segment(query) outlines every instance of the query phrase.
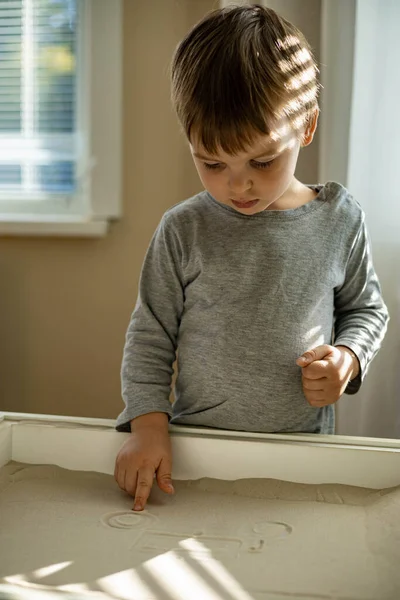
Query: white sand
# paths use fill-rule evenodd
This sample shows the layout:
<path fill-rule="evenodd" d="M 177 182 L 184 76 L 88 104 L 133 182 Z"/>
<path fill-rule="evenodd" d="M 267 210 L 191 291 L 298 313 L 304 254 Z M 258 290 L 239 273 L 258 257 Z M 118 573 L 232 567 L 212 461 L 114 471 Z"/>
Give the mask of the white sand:
<path fill-rule="evenodd" d="M 0 590 L 18 590 L 64 590 L 85 591 L 130 600 L 281 600 L 285 599 L 320 600 L 398 600 L 400 596 L 400 488 L 380 492 L 337 485 L 310 486 L 267 480 L 175 482 L 177 494 L 171 498 L 155 491 L 147 509 L 141 514 L 131 512 L 132 499 L 119 490 L 111 476 L 95 473 L 74 472 L 51 466 L 31 466 L 11 463 L 0 470 L 0 585 Z"/>

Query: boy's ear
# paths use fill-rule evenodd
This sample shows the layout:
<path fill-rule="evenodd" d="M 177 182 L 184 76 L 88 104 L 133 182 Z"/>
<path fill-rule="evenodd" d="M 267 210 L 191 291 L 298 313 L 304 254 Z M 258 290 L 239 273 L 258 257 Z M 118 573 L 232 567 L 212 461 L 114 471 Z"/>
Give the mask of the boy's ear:
<path fill-rule="evenodd" d="M 319 112 L 319 108 L 316 108 L 314 112 L 310 116 L 308 123 L 303 135 L 302 139 L 301 146 L 304 147 L 308 146 L 312 141 L 317 127 Z"/>

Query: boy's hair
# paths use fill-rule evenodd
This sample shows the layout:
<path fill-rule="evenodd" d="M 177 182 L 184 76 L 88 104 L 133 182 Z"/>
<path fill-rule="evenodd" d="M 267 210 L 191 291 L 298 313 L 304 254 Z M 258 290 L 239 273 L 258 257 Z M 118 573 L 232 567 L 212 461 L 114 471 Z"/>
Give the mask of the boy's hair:
<path fill-rule="evenodd" d="M 303 132 L 309 118 L 318 106 L 317 99 L 319 88 L 317 77 L 318 69 L 309 45 L 301 32 L 271 9 L 256 4 L 249 6 L 232 6 L 212 11 L 189 32 L 179 45 L 174 56 L 172 66 L 172 98 L 178 117 L 189 140 L 195 136 L 209 154 L 215 154 L 219 148 L 232 155 L 245 150 L 251 145 L 257 135 L 273 135 L 278 118 L 285 117 L 298 136 Z"/>

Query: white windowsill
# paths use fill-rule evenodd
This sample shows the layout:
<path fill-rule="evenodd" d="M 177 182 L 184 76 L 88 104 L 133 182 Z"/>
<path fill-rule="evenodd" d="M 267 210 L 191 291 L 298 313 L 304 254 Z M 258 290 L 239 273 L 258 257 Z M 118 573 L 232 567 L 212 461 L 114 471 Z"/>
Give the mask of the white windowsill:
<path fill-rule="evenodd" d="M 0 237 L 9 236 L 55 236 L 78 237 L 101 237 L 107 234 L 109 224 L 107 219 L 84 219 L 77 217 L 71 217 L 35 215 L 0 215 Z"/>

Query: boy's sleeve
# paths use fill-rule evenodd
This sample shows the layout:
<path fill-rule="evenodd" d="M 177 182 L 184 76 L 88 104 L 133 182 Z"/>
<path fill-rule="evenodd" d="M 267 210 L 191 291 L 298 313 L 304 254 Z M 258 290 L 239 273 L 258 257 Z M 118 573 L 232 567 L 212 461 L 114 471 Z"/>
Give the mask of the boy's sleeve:
<path fill-rule="evenodd" d="M 356 379 L 350 382 L 346 390 L 348 394 L 355 394 L 359 389 L 371 362 L 378 351 L 385 334 L 389 318 L 387 309 L 382 297 L 380 285 L 373 266 L 370 243 L 364 220 L 363 220 L 352 247 L 346 268 L 345 280 L 342 286 L 335 290 L 335 346 L 341 345 L 350 348 L 358 357 L 360 365 L 360 372 Z"/>
<path fill-rule="evenodd" d="M 169 400 L 179 325 L 183 309 L 184 297 L 182 278 L 182 255 L 178 239 L 164 217 L 153 237 L 145 258 L 140 278 L 138 298 L 126 335 L 121 374 L 122 386 L 122 396 L 126 406 L 124 410 L 117 419 L 117 431 L 130 431 L 130 421 L 139 416 L 153 412 L 163 412 L 172 416 L 171 404 Z"/>

